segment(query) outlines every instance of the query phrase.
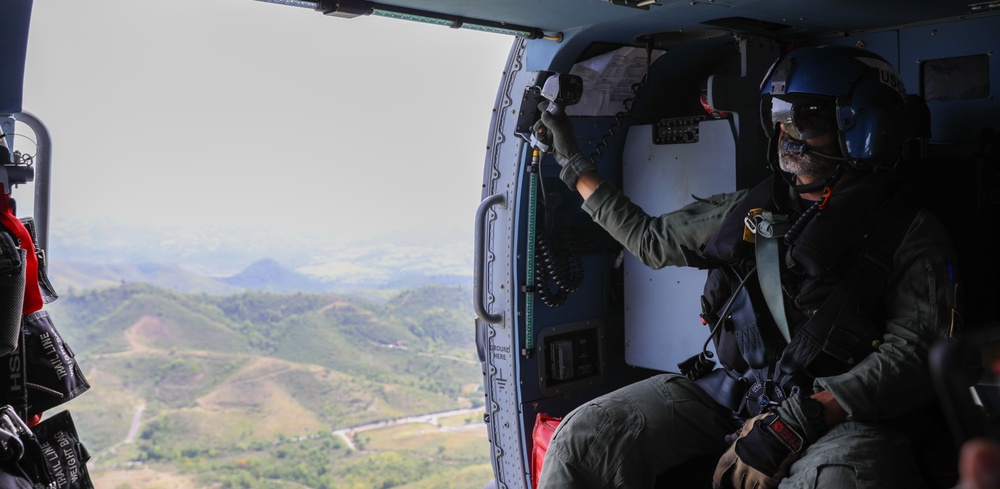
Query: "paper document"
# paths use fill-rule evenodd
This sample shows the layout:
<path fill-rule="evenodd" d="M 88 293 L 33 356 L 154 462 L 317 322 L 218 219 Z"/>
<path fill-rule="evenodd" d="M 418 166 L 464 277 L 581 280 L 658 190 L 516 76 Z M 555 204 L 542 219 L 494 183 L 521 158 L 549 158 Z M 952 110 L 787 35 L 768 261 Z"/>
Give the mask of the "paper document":
<path fill-rule="evenodd" d="M 569 73 L 580 76 L 583 80 L 584 92 L 579 103 L 566 108 L 567 114 L 573 116 L 612 116 L 624 110 L 624 102 L 634 96 L 632 85 L 641 81 L 647 70 L 647 58 L 645 49 L 636 47 L 623 47 L 613 51 L 576 63 Z M 653 50 L 650 63 L 654 62 L 665 51 Z"/>

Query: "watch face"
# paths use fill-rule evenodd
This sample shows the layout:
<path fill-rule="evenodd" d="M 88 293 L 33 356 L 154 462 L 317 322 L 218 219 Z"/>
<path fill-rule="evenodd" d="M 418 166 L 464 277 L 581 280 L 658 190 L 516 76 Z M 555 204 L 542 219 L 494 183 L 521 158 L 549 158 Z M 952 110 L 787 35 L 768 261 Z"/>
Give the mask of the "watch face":
<path fill-rule="evenodd" d="M 825 426 L 824 410 L 822 404 L 818 401 L 810 397 L 804 397 L 801 404 L 803 412 L 810 423 L 816 426 Z"/>

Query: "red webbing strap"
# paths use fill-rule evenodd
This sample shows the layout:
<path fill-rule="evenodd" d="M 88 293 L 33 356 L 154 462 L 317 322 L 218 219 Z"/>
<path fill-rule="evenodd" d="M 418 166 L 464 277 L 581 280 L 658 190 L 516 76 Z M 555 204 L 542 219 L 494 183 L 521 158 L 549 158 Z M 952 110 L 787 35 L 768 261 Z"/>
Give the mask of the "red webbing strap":
<path fill-rule="evenodd" d="M 43 302 L 38 282 L 38 264 L 33 241 L 28 231 L 18 218 L 14 216 L 9 195 L 0 193 L 0 223 L 18 239 L 22 249 L 26 250 L 25 285 L 25 291 L 22 315 L 27 315 L 42 309 Z"/>

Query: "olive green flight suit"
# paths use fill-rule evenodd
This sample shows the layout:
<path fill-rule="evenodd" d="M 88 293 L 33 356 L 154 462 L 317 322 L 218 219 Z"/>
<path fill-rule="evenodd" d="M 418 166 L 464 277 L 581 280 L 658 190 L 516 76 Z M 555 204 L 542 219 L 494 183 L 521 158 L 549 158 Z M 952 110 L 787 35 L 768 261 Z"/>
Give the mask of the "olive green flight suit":
<path fill-rule="evenodd" d="M 927 363 L 929 346 L 947 334 L 954 298 L 949 271 L 954 252 L 942 224 L 925 211 L 918 212 L 893 257 L 893 267 L 884 299 L 887 316 L 883 344 L 844 374 L 815 379 L 814 389 L 830 391 L 849 414 L 845 422 L 838 424 L 806 448 L 779 487 L 783 488 L 925 488 L 910 439 L 885 423 L 934 401 Z M 692 381 L 672 373 L 652 377 L 585 403 L 567 415 L 555 433 L 545 459 L 539 485 L 542 489 L 571 488 L 652 488 L 658 475 L 703 456 L 718 458 L 728 447 L 724 437 L 739 428 L 729 411 L 716 403 Z M 583 210 L 650 268 L 688 265 L 682 249 L 700 250 L 747 191 L 716 195 L 656 218 L 648 215 L 606 180 L 583 204 Z"/>

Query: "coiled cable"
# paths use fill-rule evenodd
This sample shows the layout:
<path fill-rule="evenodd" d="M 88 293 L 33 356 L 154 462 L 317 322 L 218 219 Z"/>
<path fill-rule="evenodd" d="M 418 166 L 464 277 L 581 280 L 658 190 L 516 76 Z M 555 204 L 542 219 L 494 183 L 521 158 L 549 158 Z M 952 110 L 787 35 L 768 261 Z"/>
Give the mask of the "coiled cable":
<path fill-rule="evenodd" d="M 626 119 L 631 119 L 635 101 L 638 97 L 639 91 L 648 83 L 652 62 L 652 58 L 653 42 L 652 38 L 645 39 L 646 59 L 646 70 L 642 79 L 638 82 L 631 85 L 632 97 L 625 99 L 622 103 L 623 110 L 616 113 L 612 122 L 609 126 L 606 133 L 597 144 L 594 151 L 591 154 L 591 159 L 595 159 L 604 156 L 604 149 L 610 145 L 610 142 L 616 138 L 618 129 L 621 127 Z"/>
<path fill-rule="evenodd" d="M 834 172 L 823 185 L 825 189 L 823 193 L 822 199 L 816 201 L 802 213 L 799 217 L 789 228 L 784 237 L 784 242 L 789 245 L 793 244 L 803 231 L 805 227 L 820 211 L 824 210 L 832 195 L 832 189 L 836 184 L 845 172 L 844 165 L 838 165 Z"/>
<path fill-rule="evenodd" d="M 536 272 L 535 276 L 536 290 L 541 301 L 549 307 L 558 307 L 565 302 L 569 294 L 579 289 L 583 285 L 584 270 L 581 258 L 568 247 L 565 239 L 554 239 L 550 232 L 546 232 L 538 235 L 536 239 Z"/>
<path fill-rule="evenodd" d="M 635 101 L 641 88 L 646 84 L 648 77 L 648 72 L 642 80 L 631 85 L 633 96 L 624 100 L 622 104 L 624 110 L 617 112 L 612 122 L 609 126 L 605 134 L 596 145 L 594 150 L 591 155 L 592 160 L 604 156 L 604 149 L 610 145 L 610 142 L 616 138 L 618 129 L 622 126 L 625 120 L 631 118 L 632 113 Z"/>
<path fill-rule="evenodd" d="M 790 227 L 786 233 L 783 241 L 787 244 L 791 244 L 795 242 L 804 229 L 804 228 L 819 211 L 821 206 L 822 201 L 815 201 Z"/>

